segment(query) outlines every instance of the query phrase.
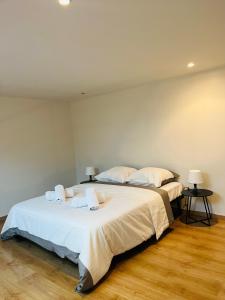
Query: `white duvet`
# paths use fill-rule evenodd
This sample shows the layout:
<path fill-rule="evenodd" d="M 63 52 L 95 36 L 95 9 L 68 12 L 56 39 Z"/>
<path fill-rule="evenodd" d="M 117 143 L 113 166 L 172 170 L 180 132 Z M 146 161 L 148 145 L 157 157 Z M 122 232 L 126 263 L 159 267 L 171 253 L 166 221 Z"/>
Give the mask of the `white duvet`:
<path fill-rule="evenodd" d="M 168 219 L 162 198 L 158 193 L 151 190 L 142 189 L 134 187 L 117 186 L 113 185 L 84 184 L 73 187 L 80 190 L 93 186 L 97 192 L 103 193 L 106 199 L 105 203 L 101 205 L 99 210 L 91 211 L 86 207 L 82 208 L 73 208 L 64 204 L 63 205 L 51 203 L 45 200 L 44 196 L 35 198 L 19 203 L 12 208 L 9 214 L 6 222 L 2 230 L 2 234 L 11 228 L 17 228 L 35 236 L 51 242 L 59 246 L 63 246 L 76 253 L 80 253 L 79 258 L 82 263 L 90 272 L 94 285 L 105 275 L 109 268 L 113 256 L 124 252 L 136 246 L 149 238 L 155 233 L 158 239 L 162 233 L 169 225 Z"/>

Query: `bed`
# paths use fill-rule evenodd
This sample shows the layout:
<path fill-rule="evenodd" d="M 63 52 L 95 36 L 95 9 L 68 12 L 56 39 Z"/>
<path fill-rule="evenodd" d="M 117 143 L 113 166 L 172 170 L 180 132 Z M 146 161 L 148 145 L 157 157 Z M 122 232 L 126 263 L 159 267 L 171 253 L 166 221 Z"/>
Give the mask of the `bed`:
<path fill-rule="evenodd" d="M 104 193 L 105 197 L 105 201 L 101 206 L 99 210 L 91 211 L 86 208 L 73 208 L 65 204 L 57 204 L 49 203 L 43 196 L 24 201 L 13 206 L 10 211 L 1 233 L 1 239 L 6 240 L 18 235 L 28 239 L 53 252 L 63 258 L 67 258 L 78 265 L 80 277 L 79 282 L 76 287 L 77 292 L 83 292 L 95 286 L 99 281 L 108 271 L 113 257 L 129 250 L 147 240 L 154 235 L 159 239 L 162 234 L 169 226 L 173 219 L 173 216 L 170 203 L 174 202 L 181 196 L 182 186 L 179 182 L 172 182 L 163 186 L 159 189 L 155 188 L 124 185 L 88 183 L 74 186 L 74 190 L 82 190 L 93 186 L 99 192 Z"/>

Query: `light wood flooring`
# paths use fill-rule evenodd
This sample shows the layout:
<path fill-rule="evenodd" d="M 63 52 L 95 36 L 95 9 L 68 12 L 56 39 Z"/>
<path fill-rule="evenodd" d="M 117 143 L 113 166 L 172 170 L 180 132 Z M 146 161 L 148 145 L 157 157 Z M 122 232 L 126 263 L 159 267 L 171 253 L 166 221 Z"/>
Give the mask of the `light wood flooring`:
<path fill-rule="evenodd" d="M 140 299 L 146 300 L 163 299 L 169 300 L 184 299 L 198 300 L 217 299 L 225 299 L 225 219 L 220 218 L 212 227 L 204 227 L 196 225 L 185 225 L 180 220 L 176 220 L 172 231 L 168 233 L 158 242 L 147 242 L 138 249 L 116 259 L 107 277 L 91 293 L 80 295 L 74 292 L 74 287 L 78 279 L 77 267 L 68 261 L 60 259 L 54 254 L 44 250 L 29 241 L 18 241 L 14 239 L 4 242 L 0 241 L 0 299 L 38 300 L 57 299 L 97 299 L 133 300 Z"/>

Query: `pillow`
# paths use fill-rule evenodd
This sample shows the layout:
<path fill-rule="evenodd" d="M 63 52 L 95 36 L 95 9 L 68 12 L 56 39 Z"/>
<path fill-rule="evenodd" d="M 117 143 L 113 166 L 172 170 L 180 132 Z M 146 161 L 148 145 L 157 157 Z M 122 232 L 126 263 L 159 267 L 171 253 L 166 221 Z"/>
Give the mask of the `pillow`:
<path fill-rule="evenodd" d="M 161 186 L 170 180 L 175 180 L 175 177 L 173 173 L 165 169 L 160 168 L 146 167 L 135 172 L 129 176 L 128 180 L 129 184 L 144 185 L 154 185 L 155 187 L 159 187 Z"/>
<path fill-rule="evenodd" d="M 125 183 L 128 179 L 128 177 L 134 173 L 136 171 L 138 171 L 134 168 L 127 167 L 121 166 L 117 166 L 99 174 L 100 175 L 95 176 L 95 178 L 99 181 L 112 182 Z"/>
<path fill-rule="evenodd" d="M 179 177 L 180 176 L 176 173 L 172 171 L 170 171 L 173 175 L 175 177 L 167 179 L 166 179 L 162 181 L 161 186 L 162 186 L 171 182 L 173 182 L 177 181 L 177 180 Z"/>

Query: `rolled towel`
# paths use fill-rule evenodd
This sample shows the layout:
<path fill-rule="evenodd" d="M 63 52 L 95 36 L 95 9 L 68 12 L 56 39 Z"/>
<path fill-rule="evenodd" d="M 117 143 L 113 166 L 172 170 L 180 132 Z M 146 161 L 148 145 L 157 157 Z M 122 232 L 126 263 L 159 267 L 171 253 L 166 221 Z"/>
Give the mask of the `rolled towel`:
<path fill-rule="evenodd" d="M 66 195 L 65 194 L 65 190 L 63 186 L 61 185 L 57 185 L 55 188 L 55 199 L 60 202 L 65 202 Z"/>
<path fill-rule="evenodd" d="M 101 204 L 105 202 L 105 198 L 106 198 L 104 193 L 101 193 L 96 191 L 97 196 L 99 204 Z"/>
<path fill-rule="evenodd" d="M 88 206 L 87 202 L 86 197 L 82 196 L 73 196 L 75 197 L 71 198 L 70 202 L 70 206 L 74 208 L 79 208 L 86 207 Z"/>
<path fill-rule="evenodd" d="M 71 198 L 74 197 L 74 192 L 73 188 L 66 188 L 65 191 L 65 195 L 67 198 Z"/>
<path fill-rule="evenodd" d="M 99 202 L 97 193 L 94 188 L 87 188 L 85 192 L 86 199 L 88 206 L 89 209 L 92 210 L 97 210 L 99 207 Z"/>
<path fill-rule="evenodd" d="M 55 191 L 47 191 L 45 194 L 45 196 L 46 200 L 50 201 L 54 201 L 56 199 L 55 195 Z"/>

